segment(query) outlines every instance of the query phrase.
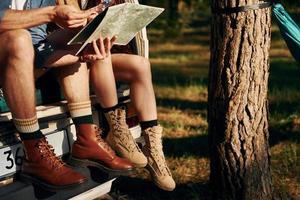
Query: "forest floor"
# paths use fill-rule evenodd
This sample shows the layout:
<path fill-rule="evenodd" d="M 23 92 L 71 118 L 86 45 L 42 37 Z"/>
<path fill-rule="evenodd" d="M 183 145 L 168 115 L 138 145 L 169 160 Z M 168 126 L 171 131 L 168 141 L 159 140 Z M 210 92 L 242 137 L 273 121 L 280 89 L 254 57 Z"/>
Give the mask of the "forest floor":
<path fill-rule="evenodd" d="M 164 199 L 211 199 L 211 193 L 215 192 L 208 186 L 209 176 L 209 154 L 207 130 L 207 89 L 210 53 L 209 54 L 210 24 L 209 17 L 203 17 L 199 18 L 195 26 L 185 28 L 181 36 L 173 40 L 165 40 L 161 31 L 152 28 L 148 29 L 150 44 L 150 55 L 152 66 L 153 78 L 158 106 L 159 119 L 164 128 L 163 144 L 167 161 L 178 187 L 172 192 L 165 192 L 157 188 L 151 183 L 148 174 L 145 170 L 139 170 L 135 176 L 118 178 L 114 183 L 111 195 L 117 199 Z M 269 94 L 270 115 L 269 117 L 270 129 L 271 167 L 276 199 L 300 199 L 300 67 L 291 56 L 283 40 L 275 23 L 273 23 L 272 30 L 271 63 L 270 69 Z M 299 22 L 300 16 L 294 15 Z"/>

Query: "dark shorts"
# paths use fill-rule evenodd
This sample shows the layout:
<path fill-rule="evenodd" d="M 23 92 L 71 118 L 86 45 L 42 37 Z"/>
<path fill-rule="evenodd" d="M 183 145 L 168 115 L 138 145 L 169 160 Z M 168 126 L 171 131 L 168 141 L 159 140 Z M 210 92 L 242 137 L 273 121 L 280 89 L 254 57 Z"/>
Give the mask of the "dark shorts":
<path fill-rule="evenodd" d="M 57 48 L 52 44 L 49 41 L 45 40 L 40 42 L 39 43 L 34 45 L 35 57 L 34 64 L 37 69 L 47 68 L 47 66 L 45 66 L 45 63 L 48 58 Z"/>

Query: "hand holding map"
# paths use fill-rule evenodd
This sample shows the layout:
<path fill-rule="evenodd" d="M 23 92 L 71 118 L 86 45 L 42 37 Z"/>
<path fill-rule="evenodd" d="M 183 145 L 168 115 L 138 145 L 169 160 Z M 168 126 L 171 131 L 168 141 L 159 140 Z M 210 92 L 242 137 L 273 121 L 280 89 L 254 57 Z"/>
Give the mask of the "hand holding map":
<path fill-rule="evenodd" d="M 161 8 L 130 3 L 125 3 L 109 7 L 102 12 L 98 15 L 86 26 L 74 37 L 68 42 L 68 45 L 73 44 L 83 44 L 79 50 L 76 55 L 89 43 L 93 41 L 98 39 L 100 35 L 104 38 L 111 38 L 114 36 L 118 37 L 114 44 L 122 45 L 126 45 L 135 37 L 136 33 L 153 21 L 156 17 L 162 13 L 164 9 Z"/>

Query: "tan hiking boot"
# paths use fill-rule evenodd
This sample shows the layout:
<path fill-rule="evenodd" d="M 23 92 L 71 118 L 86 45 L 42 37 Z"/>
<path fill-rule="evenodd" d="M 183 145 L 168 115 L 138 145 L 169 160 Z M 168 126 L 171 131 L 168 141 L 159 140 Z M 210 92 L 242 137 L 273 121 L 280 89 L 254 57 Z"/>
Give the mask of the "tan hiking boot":
<path fill-rule="evenodd" d="M 163 153 L 162 140 L 161 141 L 162 136 L 162 132 L 163 130 L 161 126 L 155 126 L 142 131 L 142 134 L 145 140 L 145 145 L 142 149 L 148 160 L 148 162 L 147 169 L 148 169 L 155 184 L 160 188 L 164 190 L 170 191 L 174 190 L 176 185 L 174 180 L 173 179 L 170 171 L 166 163 L 165 158 Z"/>
<path fill-rule="evenodd" d="M 118 153 L 123 157 L 127 159 L 133 163 L 135 167 L 145 167 L 147 164 L 147 159 L 138 146 L 135 141 L 129 130 L 128 126 L 126 123 L 126 117 L 125 110 L 121 108 L 117 108 L 116 110 L 105 113 L 106 119 L 107 119 L 109 124 L 110 130 L 106 139 L 107 143 Z"/>

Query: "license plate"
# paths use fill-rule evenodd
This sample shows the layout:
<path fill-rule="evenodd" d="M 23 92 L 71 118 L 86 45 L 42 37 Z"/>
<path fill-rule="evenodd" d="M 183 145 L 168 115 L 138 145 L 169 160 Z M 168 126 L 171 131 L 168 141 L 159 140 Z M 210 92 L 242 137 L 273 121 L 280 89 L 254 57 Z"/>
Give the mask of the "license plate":
<path fill-rule="evenodd" d="M 0 179 L 2 178 L 13 174 L 20 169 L 20 167 L 22 164 L 22 160 L 24 153 L 24 151 L 21 143 L 19 143 L 14 145 L 3 148 L 0 149 Z M 60 131 L 48 134 L 46 137 L 48 141 L 54 148 L 56 155 L 59 156 L 69 152 L 70 150 L 67 134 L 65 130 L 61 130 L 63 131 Z"/>

